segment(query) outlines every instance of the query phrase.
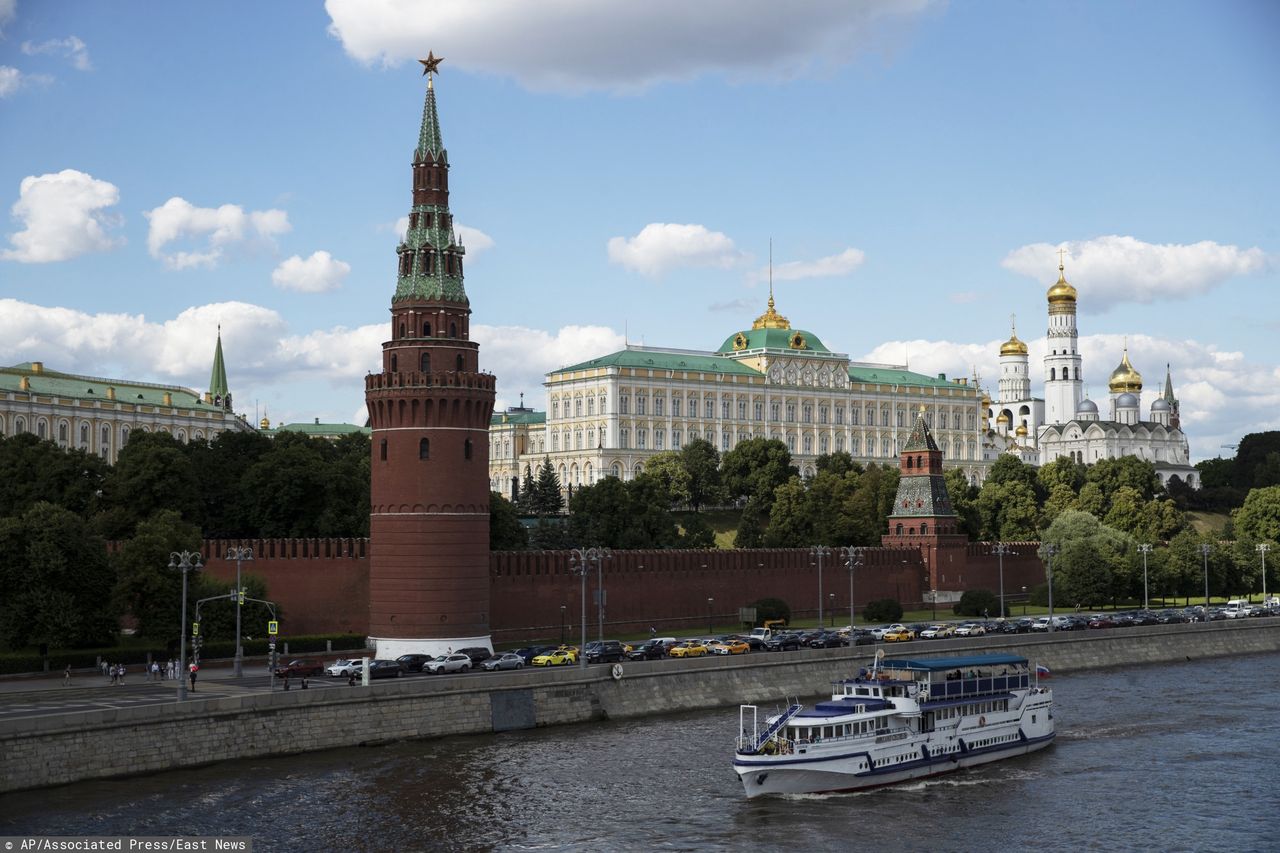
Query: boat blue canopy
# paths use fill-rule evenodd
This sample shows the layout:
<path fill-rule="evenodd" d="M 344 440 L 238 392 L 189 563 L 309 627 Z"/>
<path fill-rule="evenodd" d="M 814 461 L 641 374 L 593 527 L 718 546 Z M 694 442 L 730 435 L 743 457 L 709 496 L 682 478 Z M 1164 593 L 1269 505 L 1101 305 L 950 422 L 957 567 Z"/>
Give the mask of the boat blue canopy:
<path fill-rule="evenodd" d="M 913 659 L 885 659 L 880 662 L 880 668 L 894 668 L 933 672 L 940 672 L 955 669 L 1009 665 L 1028 664 L 1027 658 L 1005 654 L 985 654 L 960 657 Z"/>

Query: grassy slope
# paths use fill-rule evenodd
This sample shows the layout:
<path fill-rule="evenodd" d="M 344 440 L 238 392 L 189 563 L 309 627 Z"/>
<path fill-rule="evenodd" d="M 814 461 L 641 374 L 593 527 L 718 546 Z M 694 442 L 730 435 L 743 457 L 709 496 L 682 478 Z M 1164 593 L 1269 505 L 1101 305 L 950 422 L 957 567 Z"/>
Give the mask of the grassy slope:
<path fill-rule="evenodd" d="M 1215 513 L 1196 511 L 1188 511 L 1186 515 L 1190 523 L 1197 533 L 1218 533 L 1222 531 L 1229 519 L 1229 515 L 1225 513 Z"/>

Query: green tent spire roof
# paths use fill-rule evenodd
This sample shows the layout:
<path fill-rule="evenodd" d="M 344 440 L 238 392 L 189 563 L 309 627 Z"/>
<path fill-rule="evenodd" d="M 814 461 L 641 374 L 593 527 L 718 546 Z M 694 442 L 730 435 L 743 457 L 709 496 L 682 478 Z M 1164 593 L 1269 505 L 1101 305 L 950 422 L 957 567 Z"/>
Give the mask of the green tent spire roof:
<path fill-rule="evenodd" d="M 447 153 L 444 148 L 433 87 L 429 79 L 424 105 L 418 145 L 415 151 L 415 161 L 420 162 L 429 158 L 439 161 L 447 161 Z"/>
<path fill-rule="evenodd" d="M 224 362 L 223 352 L 219 325 L 209 388 L 209 393 L 216 397 L 226 397 L 229 391 Z"/>
<path fill-rule="evenodd" d="M 925 420 L 924 407 L 922 406 L 918 414 L 913 428 L 903 448 L 903 452 L 914 451 L 940 451 Z"/>

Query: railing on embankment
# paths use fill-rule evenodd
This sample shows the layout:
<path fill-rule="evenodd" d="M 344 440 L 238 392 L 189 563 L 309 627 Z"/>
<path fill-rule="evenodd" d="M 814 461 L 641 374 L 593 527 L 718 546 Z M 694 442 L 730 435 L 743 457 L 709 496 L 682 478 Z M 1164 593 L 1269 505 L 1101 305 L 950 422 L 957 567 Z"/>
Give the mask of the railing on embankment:
<path fill-rule="evenodd" d="M 608 666 L 538 671 L 399 680 L 358 689 L 276 692 L 201 701 L 0 721 L 0 792 L 202 765 L 220 761 L 410 739 L 500 731 L 756 703 L 785 705 L 784 697 L 822 694 L 829 682 L 850 676 L 869 661 L 877 646 L 625 664 L 622 677 L 615 681 Z M 994 651 L 1021 655 L 1060 674 L 1085 669 L 1280 651 L 1280 618 L 1191 625 L 1157 626 L 1112 631 L 940 641 L 886 647 L 888 656 L 914 657 Z M 726 751 L 732 745 L 732 720 L 726 722 Z"/>

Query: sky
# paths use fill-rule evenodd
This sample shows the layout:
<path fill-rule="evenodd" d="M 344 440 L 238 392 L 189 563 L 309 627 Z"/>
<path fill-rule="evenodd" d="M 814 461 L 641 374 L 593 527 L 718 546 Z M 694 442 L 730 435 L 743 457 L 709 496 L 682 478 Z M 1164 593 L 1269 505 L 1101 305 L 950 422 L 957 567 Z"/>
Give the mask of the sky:
<path fill-rule="evenodd" d="M 1194 460 L 1223 455 L 1245 434 L 1280 427 L 1280 135 L 1280 5 L 1272 2 L 938 2 L 934 0 L 700 0 L 330 0 L 326 3 L 137 3 L 0 1 L 0 366 L 39 359 L 51 370 L 207 388 L 219 324 L 236 408 L 253 420 L 363 422 L 363 375 L 379 366 L 396 274 L 395 246 L 410 206 L 410 156 L 416 143 L 425 85 L 418 57 L 444 56 L 435 89 L 451 170 L 451 207 L 468 256 L 466 283 L 482 368 L 497 375 L 498 405 L 545 406 L 545 372 L 635 344 L 711 351 L 765 310 L 771 240 L 777 310 L 838 353 L 950 376 L 978 376 L 994 392 L 999 350 L 1013 322 L 1029 347 L 1037 396 L 1047 327 L 1045 291 L 1057 278 L 1058 248 L 1078 297 L 1085 389 L 1099 401 L 1125 346 L 1145 381 L 1144 414 L 1170 366 Z"/>

